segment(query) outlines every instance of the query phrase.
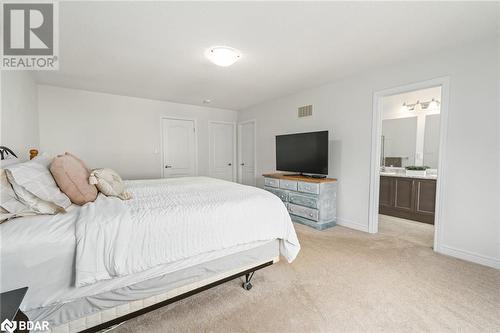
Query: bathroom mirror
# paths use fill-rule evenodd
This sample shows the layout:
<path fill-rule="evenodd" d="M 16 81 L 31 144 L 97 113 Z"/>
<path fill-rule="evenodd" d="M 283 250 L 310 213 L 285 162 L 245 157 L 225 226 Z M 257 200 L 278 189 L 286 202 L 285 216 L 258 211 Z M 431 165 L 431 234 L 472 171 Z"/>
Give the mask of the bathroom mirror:
<path fill-rule="evenodd" d="M 409 118 L 389 119 L 384 119 L 382 122 L 382 155 L 384 158 L 384 166 L 403 167 L 415 164 L 415 160 L 417 140 L 417 117 L 407 117 Z"/>

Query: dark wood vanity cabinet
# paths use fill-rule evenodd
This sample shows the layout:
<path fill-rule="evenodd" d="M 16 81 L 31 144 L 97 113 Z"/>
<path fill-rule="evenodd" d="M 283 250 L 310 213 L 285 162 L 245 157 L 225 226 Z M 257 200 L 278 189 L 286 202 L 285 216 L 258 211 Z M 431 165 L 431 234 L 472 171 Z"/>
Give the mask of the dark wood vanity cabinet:
<path fill-rule="evenodd" d="M 430 179 L 411 178 L 403 177 L 380 176 L 379 209 L 380 214 L 388 215 L 403 218 L 422 222 L 430 224 L 434 224 L 435 201 L 436 195 L 436 180 Z"/>

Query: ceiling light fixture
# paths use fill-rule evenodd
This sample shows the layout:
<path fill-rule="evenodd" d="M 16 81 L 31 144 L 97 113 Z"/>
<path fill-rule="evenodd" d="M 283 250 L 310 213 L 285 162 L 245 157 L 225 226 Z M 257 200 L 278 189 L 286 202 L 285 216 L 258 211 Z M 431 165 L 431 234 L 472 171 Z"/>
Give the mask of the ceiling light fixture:
<path fill-rule="evenodd" d="M 219 66 L 223 67 L 227 67 L 232 65 L 241 58 L 241 52 L 231 47 L 225 46 L 215 46 L 210 48 L 205 51 L 205 56 L 213 63 Z"/>
<path fill-rule="evenodd" d="M 203 100 L 204 105 L 205 104 L 207 104 L 211 103 L 211 100 L 210 99 L 207 99 Z"/>

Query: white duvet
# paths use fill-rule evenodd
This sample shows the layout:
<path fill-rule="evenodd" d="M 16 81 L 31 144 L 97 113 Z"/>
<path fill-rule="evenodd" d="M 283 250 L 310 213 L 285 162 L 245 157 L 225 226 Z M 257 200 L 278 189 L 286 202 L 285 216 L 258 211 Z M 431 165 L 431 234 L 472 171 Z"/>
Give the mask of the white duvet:
<path fill-rule="evenodd" d="M 298 240 L 287 210 L 279 198 L 264 190 L 234 183 L 205 177 L 189 177 L 164 180 L 126 181 L 127 190 L 132 193 L 133 199 L 126 202 L 116 198 L 99 195 L 96 201 L 81 207 L 76 223 L 76 286 L 83 286 L 99 281 L 141 272 L 153 267 L 203 253 L 258 241 L 280 239 L 280 252 L 290 262 L 294 260 L 300 249 Z"/>

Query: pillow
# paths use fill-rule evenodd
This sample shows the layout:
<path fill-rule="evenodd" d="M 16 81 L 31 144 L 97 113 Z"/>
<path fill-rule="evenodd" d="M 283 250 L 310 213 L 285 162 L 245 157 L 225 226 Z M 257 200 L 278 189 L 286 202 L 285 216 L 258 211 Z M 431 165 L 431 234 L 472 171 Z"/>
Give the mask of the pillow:
<path fill-rule="evenodd" d="M 7 177 L 18 199 L 32 210 L 42 214 L 55 214 L 59 212 L 64 212 L 66 208 L 70 206 L 71 202 L 65 194 L 61 192 L 54 180 L 46 165 L 47 158 L 37 160 L 35 159 L 31 161 L 10 166 L 5 168 Z"/>
<path fill-rule="evenodd" d="M 19 201 L 12 187 L 7 178 L 6 173 L 4 169 L 0 169 L 0 207 L 8 212 L 13 213 L 22 211 L 28 208 L 26 205 Z"/>
<path fill-rule="evenodd" d="M 4 169 L 0 169 L 0 223 L 1 223 L 15 217 L 27 216 L 30 215 L 36 215 L 36 212 L 32 211 L 29 207 L 20 201 L 18 199 L 11 185 L 8 181 L 7 176 Z"/>
<path fill-rule="evenodd" d="M 107 196 L 115 196 L 123 200 L 127 200 L 132 198 L 131 194 L 125 190 L 125 187 L 121 178 L 115 171 L 110 169 L 105 168 L 103 169 L 96 169 L 92 171 L 89 178 L 89 182 L 92 184 L 96 184 L 98 190 Z"/>
<path fill-rule="evenodd" d="M 90 174 L 91 171 L 83 161 L 84 160 L 82 160 L 76 156 L 68 152 L 65 152 L 65 156 L 66 155 L 70 156 L 75 159 L 86 169 L 89 174 Z"/>
<path fill-rule="evenodd" d="M 3 168 L 9 165 L 12 165 L 20 162 L 21 161 L 17 158 L 11 157 L 13 158 L 3 159 L 5 160 L 0 160 L 0 167 Z"/>
<path fill-rule="evenodd" d="M 50 169 L 55 181 L 63 193 L 64 192 L 72 202 L 78 205 L 82 205 L 89 202 L 92 202 L 96 199 L 98 191 L 95 185 L 89 183 L 90 172 L 84 163 L 80 159 L 73 155 L 65 152 L 65 155 L 60 155 L 55 158 L 51 164 Z"/>

